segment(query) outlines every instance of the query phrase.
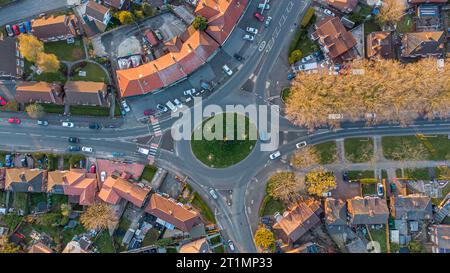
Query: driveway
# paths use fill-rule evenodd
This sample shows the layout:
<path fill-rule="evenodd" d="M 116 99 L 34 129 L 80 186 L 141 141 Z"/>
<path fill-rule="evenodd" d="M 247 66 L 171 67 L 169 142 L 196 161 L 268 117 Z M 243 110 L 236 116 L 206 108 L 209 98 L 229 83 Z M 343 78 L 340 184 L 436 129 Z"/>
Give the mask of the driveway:
<path fill-rule="evenodd" d="M 4 25 L 8 23 L 14 22 L 25 19 L 50 11 L 55 10 L 62 9 L 69 5 L 77 4 L 81 0 L 38 0 L 40 1 L 32 0 L 20 0 L 16 3 L 0 9 L 0 25 Z"/>

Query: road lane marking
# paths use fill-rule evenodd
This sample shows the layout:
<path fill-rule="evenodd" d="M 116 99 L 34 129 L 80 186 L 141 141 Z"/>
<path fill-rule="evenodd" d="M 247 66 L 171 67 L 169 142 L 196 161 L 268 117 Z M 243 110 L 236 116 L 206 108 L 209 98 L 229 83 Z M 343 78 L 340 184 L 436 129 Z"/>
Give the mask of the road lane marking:
<path fill-rule="evenodd" d="M 266 41 L 262 41 L 264 42 L 261 42 L 259 47 L 258 49 L 261 53 L 263 51 L 266 45 Z"/>

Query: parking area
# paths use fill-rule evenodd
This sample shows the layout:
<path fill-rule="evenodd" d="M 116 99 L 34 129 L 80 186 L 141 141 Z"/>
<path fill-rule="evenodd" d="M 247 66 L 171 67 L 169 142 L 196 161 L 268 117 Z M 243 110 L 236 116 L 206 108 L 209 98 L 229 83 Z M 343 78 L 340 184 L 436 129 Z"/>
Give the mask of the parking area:
<path fill-rule="evenodd" d="M 175 175 L 173 174 L 168 174 L 165 178 L 161 185 L 159 189 L 159 191 L 166 193 L 171 197 L 175 199 L 177 199 L 182 192 L 183 188 L 183 185 L 177 180 Z"/>
<path fill-rule="evenodd" d="M 337 186 L 335 190 L 331 191 L 333 197 L 345 200 L 350 199 L 361 194 L 360 189 L 360 183 L 358 182 L 345 182 L 343 179 L 343 175 L 342 171 L 334 171 L 336 179 Z"/>

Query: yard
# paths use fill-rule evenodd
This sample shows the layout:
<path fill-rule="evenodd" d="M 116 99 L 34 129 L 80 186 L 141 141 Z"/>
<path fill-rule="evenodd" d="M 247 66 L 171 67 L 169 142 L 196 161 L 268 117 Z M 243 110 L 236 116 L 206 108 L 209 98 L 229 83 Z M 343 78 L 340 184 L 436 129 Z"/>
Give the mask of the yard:
<path fill-rule="evenodd" d="M 401 33 L 406 33 L 415 31 L 414 30 L 414 25 L 412 17 L 413 16 L 409 14 L 405 14 L 397 25 L 397 31 Z"/>
<path fill-rule="evenodd" d="M 90 63 L 83 63 L 85 62 L 81 63 L 77 66 L 72 68 L 73 73 L 71 79 L 75 81 L 86 81 L 103 82 L 108 83 L 108 80 L 103 69 L 96 64 Z M 80 76 L 78 71 L 82 71 L 86 72 L 86 76 Z"/>
<path fill-rule="evenodd" d="M 444 160 L 448 160 L 450 155 L 450 140 L 447 135 L 422 136 L 420 137 L 414 135 L 410 136 L 403 136 L 383 137 L 382 140 L 383 153 L 385 158 L 391 160 L 433 160 L 437 161 Z"/>
<path fill-rule="evenodd" d="M 44 52 L 51 54 L 55 54 L 59 60 L 67 61 L 71 61 L 71 62 L 83 59 L 85 58 L 85 55 L 83 45 L 83 39 L 77 38 L 73 44 L 69 44 L 65 41 L 49 42 L 44 44 Z"/>
<path fill-rule="evenodd" d="M 379 243 L 380 245 L 380 252 L 382 253 L 386 253 L 387 251 L 387 247 L 386 242 L 387 244 L 387 240 L 386 235 L 387 237 L 386 229 L 386 225 L 382 225 L 384 226 L 380 229 L 369 229 L 368 231 L 370 234 L 368 239 L 370 240 L 370 238 L 374 241 Z"/>
<path fill-rule="evenodd" d="M 151 165 L 146 165 L 143 171 L 141 178 L 142 179 L 147 180 L 145 181 L 151 182 L 158 169 L 155 166 Z"/>
<path fill-rule="evenodd" d="M 14 192 L 13 197 L 13 204 L 12 206 L 17 210 L 22 210 L 25 214 L 27 213 L 28 205 L 28 193 L 16 192 Z"/>
<path fill-rule="evenodd" d="M 51 104 L 41 103 L 43 104 L 39 104 L 45 109 L 43 110 L 47 113 L 51 113 L 62 114 L 64 113 L 64 107 L 63 105 Z"/>
<path fill-rule="evenodd" d="M 324 143 L 318 144 L 314 146 L 316 150 L 318 153 L 320 160 L 320 164 L 330 164 L 336 161 L 336 142 L 334 141 L 330 141 Z"/>
<path fill-rule="evenodd" d="M 272 216 L 277 212 L 281 213 L 281 214 L 286 210 L 285 206 L 281 201 L 275 200 L 268 195 L 266 194 L 260 208 L 259 215 L 260 217 L 267 216 Z"/>
<path fill-rule="evenodd" d="M 364 182 L 366 183 L 361 183 L 361 190 L 362 196 L 372 196 L 377 195 L 377 192 L 376 183 L 370 183 Z"/>
<path fill-rule="evenodd" d="M 207 220 L 207 221 L 215 224 L 216 222 L 215 218 L 213 213 L 206 203 L 205 203 L 197 192 L 194 192 L 194 197 L 191 203 L 192 203 L 193 206 L 198 209 L 205 220 Z"/>
<path fill-rule="evenodd" d="M 364 170 L 362 171 L 348 171 L 348 176 L 349 180 L 361 180 L 374 181 L 375 177 L 374 172 L 374 170 Z"/>
<path fill-rule="evenodd" d="M 372 138 L 350 138 L 344 140 L 345 151 L 345 155 L 347 160 L 353 163 L 361 163 L 370 161 L 373 157 L 374 153 L 374 146 Z"/>
<path fill-rule="evenodd" d="M 95 241 L 94 240 L 94 244 L 97 248 L 97 251 L 101 253 L 114 253 L 116 252 L 113 244 L 113 241 L 107 230 L 103 230 L 97 237 Z"/>
<path fill-rule="evenodd" d="M 126 247 L 122 246 L 122 242 L 123 238 L 129 227 L 131 223 L 131 221 L 124 217 L 122 217 L 116 230 L 113 237 L 115 242 L 116 246 L 120 246 L 119 247 L 118 251 L 125 251 L 126 249 Z"/>
<path fill-rule="evenodd" d="M 147 233 L 145 236 L 143 241 L 142 244 L 143 247 L 146 246 L 152 245 L 158 240 L 160 236 L 160 232 L 156 229 L 155 228 L 151 228 Z"/>
<path fill-rule="evenodd" d="M 110 112 L 110 108 L 106 107 L 95 106 L 81 105 L 74 105 L 70 106 L 70 111 L 71 115 L 77 115 L 84 116 L 82 115 L 93 116 L 109 116 Z"/>
<path fill-rule="evenodd" d="M 403 169 L 403 174 L 402 176 L 401 169 L 397 169 L 400 171 L 397 171 L 397 177 L 400 178 L 406 178 L 412 180 L 428 180 L 430 179 L 429 170 L 428 168 L 417 168 L 413 169 Z"/>
<path fill-rule="evenodd" d="M 41 73 L 40 75 L 34 74 L 33 79 L 35 81 L 40 81 L 52 83 L 55 82 L 59 82 L 63 84 L 67 81 L 65 80 L 67 80 L 65 75 L 59 71 L 58 72 L 52 73 Z"/>

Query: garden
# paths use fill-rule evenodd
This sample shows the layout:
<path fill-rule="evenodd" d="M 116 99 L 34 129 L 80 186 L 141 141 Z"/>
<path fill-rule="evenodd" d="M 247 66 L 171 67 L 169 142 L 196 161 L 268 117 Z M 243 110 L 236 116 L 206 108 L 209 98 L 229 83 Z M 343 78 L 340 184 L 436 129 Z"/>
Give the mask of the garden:
<path fill-rule="evenodd" d="M 85 57 L 83 42 L 82 38 L 76 38 L 73 44 L 68 44 L 67 41 L 48 42 L 44 44 L 44 52 L 50 54 L 55 54 L 59 60 L 65 61 L 69 61 L 71 62 L 79 60 L 86 58 Z"/>
<path fill-rule="evenodd" d="M 353 163 L 362 163 L 370 161 L 374 155 L 374 146 L 372 138 L 349 138 L 344 140 L 345 154 L 347 160 Z"/>
<path fill-rule="evenodd" d="M 109 82 L 104 70 L 98 65 L 93 63 L 86 62 L 82 62 L 73 66 L 71 72 L 71 79 L 74 81 L 87 81 L 100 82 L 104 82 L 108 84 Z M 82 71 L 86 73 L 85 76 L 80 76 L 79 72 Z"/>

